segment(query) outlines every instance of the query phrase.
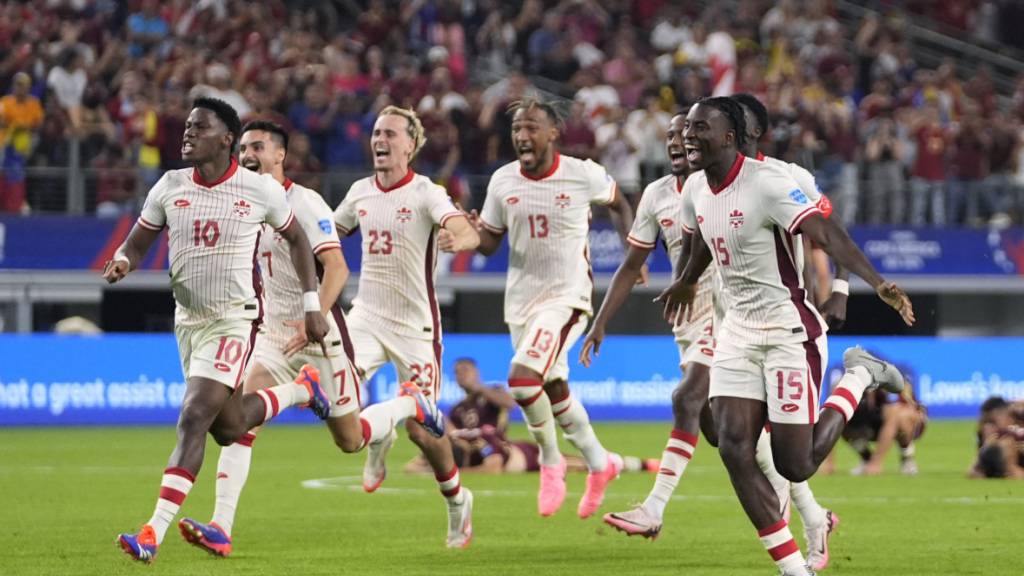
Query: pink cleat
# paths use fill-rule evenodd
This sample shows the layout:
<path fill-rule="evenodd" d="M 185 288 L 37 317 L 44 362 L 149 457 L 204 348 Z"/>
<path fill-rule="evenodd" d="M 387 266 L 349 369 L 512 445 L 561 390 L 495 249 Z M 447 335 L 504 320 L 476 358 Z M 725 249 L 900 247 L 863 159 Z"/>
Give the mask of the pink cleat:
<path fill-rule="evenodd" d="M 566 460 L 560 456 L 560 464 L 552 467 L 540 465 L 540 487 L 538 495 L 538 510 L 540 515 L 546 517 L 555 514 L 563 504 L 566 494 L 565 476 L 566 472 Z"/>
<path fill-rule="evenodd" d="M 617 454 L 609 452 L 607 465 L 604 471 L 587 474 L 586 489 L 580 501 L 578 508 L 578 514 L 581 519 L 585 519 L 593 515 L 603 502 L 606 487 L 613 479 L 617 478 L 623 466 L 622 458 Z"/>
<path fill-rule="evenodd" d="M 605 523 L 630 536 L 639 535 L 645 538 L 653 540 L 657 539 L 663 523 L 650 515 L 641 504 L 628 512 L 608 513 L 602 517 Z"/>

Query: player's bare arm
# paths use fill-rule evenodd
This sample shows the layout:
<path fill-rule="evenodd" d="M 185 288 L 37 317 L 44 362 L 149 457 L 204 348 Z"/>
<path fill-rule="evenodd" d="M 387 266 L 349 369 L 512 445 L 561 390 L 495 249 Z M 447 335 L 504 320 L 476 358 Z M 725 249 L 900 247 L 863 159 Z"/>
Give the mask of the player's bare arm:
<path fill-rule="evenodd" d="M 686 237 L 689 236 L 689 255 L 679 277 L 654 300 L 664 304 L 664 318 L 675 325 L 677 319 L 683 317 L 688 307 L 692 302 L 696 294 L 696 288 L 700 277 L 710 264 L 712 260 L 712 255 L 698 228 L 691 234 L 684 235 L 684 254 L 686 254 Z"/>
<path fill-rule="evenodd" d="M 317 283 L 312 250 L 307 237 L 300 224 L 293 218 L 287 227 L 279 231 L 282 237 L 289 242 L 291 260 L 294 266 L 304 293 L 317 292 Z M 320 309 L 307 311 L 304 318 L 307 338 L 311 341 L 325 345 L 323 340 L 329 329 L 327 322 Z"/>
<path fill-rule="evenodd" d="M 350 274 L 350 270 L 341 250 L 334 248 L 320 252 L 316 257 L 324 269 L 319 293 L 321 312 L 324 317 L 331 313 L 331 308 L 338 300 Z M 286 322 L 295 329 L 296 333 L 285 346 L 284 352 L 287 356 L 291 356 L 303 349 L 308 342 L 306 334 L 305 323 L 303 319 Z"/>
<path fill-rule="evenodd" d="M 449 217 L 437 236 L 438 248 L 442 251 L 452 253 L 475 249 L 481 244 L 481 235 L 471 222 L 466 217 Z"/>
<path fill-rule="evenodd" d="M 500 246 L 504 233 L 497 233 L 485 227 L 479 215 L 478 211 L 474 209 L 468 214 L 468 221 L 473 228 L 477 231 L 479 238 L 479 242 L 475 250 L 484 256 L 489 256 L 496 252 Z"/>
<path fill-rule="evenodd" d="M 816 213 L 805 219 L 800 225 L 800 231 L 806 234 L 824 250 L 835 261 L 863 279 L 876 290 L 879 297 L 899 313 L 907 325 L 913 325 L 915 318 L 911 302 L 905 292 L 894 283 L 885 281 L 845 231 L 836 226 L 830 226 L 825 218 Z"/>
<path fill-rule="evenodd" d="M 837 263 L 833 281 L 830 295 L 821 305 L 819 309 L 830 329 L 837 329 L 842 327 L 846 319 L 849 289 L 849 271 Z"/>
<path fill-rule="evenodd" d="M 627 240 L 630 231 L 633 225 L 634 213 L 631 205 L 628 199 L 621 191 L 616 183 L 616 188 L 612 202 L 607 205 L 609 209 L 612 223 L 619 235 L 624 247 L 628 250 L 631 247 Z M 643 263 L 639 274 L 634 281 L 637 284 L 647 285 L 648 279 L 648 272 L 646 263 Z"/>
<path fill-rule="evenodd" d="M 586 367 L 591 366 L 591 349 L 595 357 L 599 355 L 599 351 L 604 337 L 607 324 L 624 302 L 644 270 L 646 260 L 651 250 L 630 244 L 625 258 L 616 271 L 597 315 L 584 341 L 579 358 L 580 363 Z"/>
<path fill-rule="evenodd" d="M 137 268 L 139 263 L 161 232 L 153 230 L 135 224 L 124 242 L 118 249 L 111 260 L 107 262 L 102 273 L 105 280 L 112 284 L 121 280 L 130 272 Z"/>

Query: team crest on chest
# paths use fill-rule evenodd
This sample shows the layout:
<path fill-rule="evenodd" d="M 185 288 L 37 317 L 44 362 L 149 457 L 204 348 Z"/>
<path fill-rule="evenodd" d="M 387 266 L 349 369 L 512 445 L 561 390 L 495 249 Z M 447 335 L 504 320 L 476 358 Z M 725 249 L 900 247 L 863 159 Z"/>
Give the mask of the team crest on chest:
<path fill-rule="evenodd" d="M 571 203 L 571 197 L 564 193 L 562 193 L 555 197 L 554 201 L 556 206 L 562 209 L 568 208 Z"/>
<path fill-rule="evenodd" d="M 403 223 L 407 223 L 412 219 L 413 213 L 411 210 L 404 206 L 399 208 L 396 213 L 398 222 Z"/>
<path fill-rule="evenodd" d="M 243 199 L 234 202 L 233 213 L 240 218 L 246 217 L 250 215 L 252 210 L 252 205 L 248 203 Z"/>
<path fill-rule="evenodd" d="M 740 210 L 736 209 L 729 214 L 729 223 L 732 228 L 737 229 L 741 227 L 744 221 L 744 215 Z"/>

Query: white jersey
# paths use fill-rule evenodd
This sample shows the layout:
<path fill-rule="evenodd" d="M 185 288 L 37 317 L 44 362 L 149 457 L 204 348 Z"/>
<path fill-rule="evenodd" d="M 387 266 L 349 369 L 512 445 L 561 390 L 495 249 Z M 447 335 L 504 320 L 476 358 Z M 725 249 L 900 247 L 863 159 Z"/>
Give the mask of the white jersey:
<path fill-rule="evenodd" d="M 256 319 L 262 316 L 261 280 L 256 265 L 258 242 L 264 221 L 277 230 L 283 230 L 292 222 L 293 214 L 285 199 L 283 188 L 269 175 L 261 175 L 238 167 L 237 161 L 232 158 L 229 170 L 215 182 L 204 182 L 196 169 L 169 170 L 150 190 L 138 221 L 139 226 L 156 231 L 168 227 L 171 287 L 176 303 L 175 323 L 181 326 L 195 326 L 213 320 L 231 318 Z"/>
<path fill-rule="evenodd" d="M 793 177 L 801 191 L 815 204 L 827 219 L 831 214 L 833 208 L 828 198 L 822 193 L 813 176 L 809 171 L 795 163 L 790 163 L 771 157 L 765 156 L 759 152 L 756 159 L 784 169 Z M 805 260 L 803 242 L 795 242 L 794 249 L 798 272 L 802 279 Z"/>
<path fill-rule="evenodd" d="M 370 314 L 386 328 L 409 337 L 439 341 L 441 337 L 440 315 L 435 293 L 437 251 L 436 238 L 438 229 L 450 218 L 464 215 L 452 203 L 444 188 L 433 183 L 425 176 L 417 175 L 410 170 L 407 176 L 390 188 L 382 188 L 373 176 L 355 182 L 334 213 L 334 220 L 342 233 L 350 235 L 358 226 L 362 235 L 362 260 L 358 291 L 353 308 L 364 314 Z"/>
<path fill-rule="evenodd" d="M 281 349 L 295 334 L 294 329 L 286 326 L 285 321 L 302 319 L 304 315 L 302 296 L 303 291 L 298 274 L 291 259 L 289 242 L 278 233 L 265 229 L 259 244 L 259 263 L 266 290 L 266 321 L 261 330 L 260 337 L 268 339 L 276 348 Z M 309 240 L 315 255 L 331 250 L 341 250 L 335 228 L 332 211 L 317 192 L 286 180 L 284 186 L 288 203 Z M 342 345 L 342 337 L 335 315 L 328 315 L 329 332 L 324 339 L 330 349 Z M 311 343 L 301 352 L 305 354 L 322 355 L 322 349 L 318 343 Z M 335 313 L 342 314 L 339 307 Z"/>
<path fill-rule="evenodd" d="M 504 165 L 492 175 L 480 219 L 484 226 L 494 233 L 508 233 L 509 247 L 509 260 L 504 309 L 505 321 L 510 324 L 524 324 L 540 310 L 555 307 L 569 307 L 592 315 L 592 296 L 593 286 L 588 237 L 592 203 L 609 204 L 616 200 L 617 185 L 601 165 L 589 161 L 556 154 L 549 174 L 534 179 L 522 172 L 518 161 Z"/>
<path fill-rule="evenodd" d="M 712 190 L 703 171 L 691 175 L 684 184 L 683 226 L 690 232 L 698 227 L 711 252 L 728 304 L 720 329 L 742 342 L 758 345 L 790 343 L 814 340 L 825 331 L 825 324 L 815 308 L 808 302 L 794 248 L 800 241 L 793 236 L 807 217 L 822 212 L 783 166 L 738 156 L 721 186 Z M 727 337 L 721 331 L 719 339 Z"/>
<path fill-rule="evenodd" d="M 669 175 L 651 183 L 645 188 L 637 209 L 632 228 L 627 239 L 630 244 L 643 249 L 654 249 L 659 234 L 663 239 L 672 266 L 672 276 L 676 276 L 681 272 L 677 267 L 682 247 L 684 231 L 682 227 L 682 200 L 683 186 L 677 176 Z M 672 329 L 676 335 L 688 334 L 695 325 L 703 326 L 707 318 L 712 314 L 713 300 L 713 270 L 709 267 L 701 276 L 698 282 L 696 297 L 683 322 Z"/>

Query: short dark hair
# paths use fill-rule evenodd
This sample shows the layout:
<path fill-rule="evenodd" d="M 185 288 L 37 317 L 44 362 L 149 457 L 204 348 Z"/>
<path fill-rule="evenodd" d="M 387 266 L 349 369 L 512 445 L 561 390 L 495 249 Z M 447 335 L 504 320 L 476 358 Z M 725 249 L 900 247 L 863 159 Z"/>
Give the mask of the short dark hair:
<path fill-rule="evenodd" d="M 453 365 L 457 365 L 461 363 L 467 363 L 473 366 L 477 366 L 477 362 L 473 358 L 467 357 L 460 357 L 455 360 Z"/>
<path fill-rule="evenodd" d="M 1002 478 L 1006 476 L 1006 464 L 1005 457 L 1002 446 L 998 444 L 989 444 L 984 446 L 979 450 L 978 457 L 978 467 L 984 476 L 988 478 Z"/>
<path fill-rule="evenodd" d="M 993 396 L 986 399 L 982 404 L 980 409 L 982 413 L 989 412 L 996 409 L 1006 408 L 1010 405 L 1002 396 Z"/>
<path fill-rule="evenodd" d="M 530 97 L 527 97 L 513 102 L 508 106 L 507 111 L 508 116 L 511 117 L 520 110 L 528 111 L 532 109 L 540 109 L 545 113 L 556 127 L 561 128 L 563 124 L 565 115 L 559 110 L 559 106 L 553 102 Z"/>
<path fill-rule="evenodd" d="M 246 132 L 255 130 L 269 133 L 277 140 L 277 144 L 283 148 L 286 152 L 288 151 L 289 137 L 286 130 L 280 125 L 272 121 L 261 119 L 257 119 L 246 123 L 241 129 L 240 135 L 244 135 Z"/>
<path fill-rule="evenodd" d="M 240 138 L 241 130 L 241 123 L 238 114 L 232 106 L 223 100 L 209 97 L 199 97 L 194 100 L 192 104 L 192 108 L 203 108 L 212 111 L 223 123 L 233 138 L 231 149 L 233 152 Z"/>
<path fill-rule="evenodd" d="M 750 110 L 757 121 L 761 136 L 766 134 L 768 130 L 769 119 L 768 110 L 758 98 L 748 93 L 740 93 L 732 95 L 732 98 L 738 102 L 742 106 Z"/>
<path fill-rule="evenodd" d="M 746 143 L 746 125 L 743 111 L 740 105 L 736 101 L 729 97 L 704 97 L 695 103 L 717 109 L 729 120 L 736 135 L 736 144 L 738 148 L 742 148 Z"/>

